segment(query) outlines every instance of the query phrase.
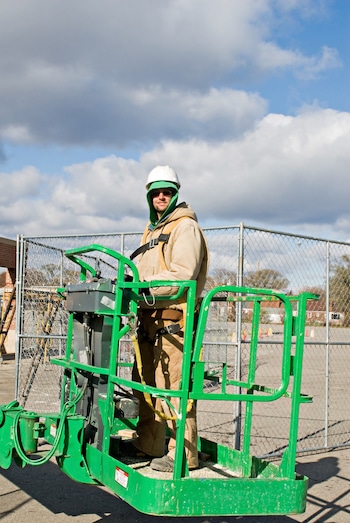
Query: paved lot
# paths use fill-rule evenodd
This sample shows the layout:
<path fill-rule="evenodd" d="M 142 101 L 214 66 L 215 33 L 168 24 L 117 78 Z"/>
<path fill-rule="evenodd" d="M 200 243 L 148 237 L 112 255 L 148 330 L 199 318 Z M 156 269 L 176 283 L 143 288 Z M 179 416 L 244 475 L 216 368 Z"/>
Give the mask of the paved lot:
<path fill-rule="evenodd" d="M 26 467 L 22 469 L 13 464 L 8 470 L 0 470 L 0 523 L 13 523 L 19 521 L 30 523 L 50 522 L 65 523 L 76 521 L 80 523 L 171 523 L 175 521 L 181 523 L 291 523 L 295 522 L 310 523 L 348 523 L 350 519 L 350 449 L 336 451 L 298 458 L 298 472 L 308 476 L 310 480 L 306 511 L 303 515 L 291 516 L 231 517 L 195 517 L 181 518 L 153 517 L 138 512 L 104 488 L 82 485 L 67 478 L 52 461 L 40 467 Z M 0 367 L 0 404 L 9 402 L 14 396 L 14 386 L 15 366 L 13 360 L 5 360 Z"/>

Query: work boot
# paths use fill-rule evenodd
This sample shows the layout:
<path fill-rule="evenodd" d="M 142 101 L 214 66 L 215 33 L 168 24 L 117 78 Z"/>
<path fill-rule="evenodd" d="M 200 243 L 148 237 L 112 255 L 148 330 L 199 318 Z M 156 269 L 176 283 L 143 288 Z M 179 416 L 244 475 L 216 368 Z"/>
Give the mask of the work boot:
<path fill-rule="evenodd" d="M 168 455 L 166 455 L 161 458 L 157 458 L 152 460 L 150 466 L 153 470 L 155 470 L 163 472 L 173 472 L 174 468 L 174 460 Z M 195 470 L 199 468 L 198 466 L 192 466 L 194 467 L 189 467 L 189 470 Z"/>
<path fill-rule="evenodd" d="M 162 472 L 173 472 L 174 468 L 174 461 L 170 456 L 166 455 L 161 458 L 157 458 L 152 460 L 150 466 L 153 470 L 156 470 Z"/>

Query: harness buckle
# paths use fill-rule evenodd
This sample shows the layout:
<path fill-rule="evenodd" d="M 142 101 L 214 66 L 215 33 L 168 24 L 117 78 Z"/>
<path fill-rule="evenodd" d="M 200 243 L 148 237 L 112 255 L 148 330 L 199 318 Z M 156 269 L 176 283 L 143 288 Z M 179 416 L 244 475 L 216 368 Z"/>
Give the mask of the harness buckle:
<path fill-rule="evenodd" d="M 169 335 L 176 334 L 181 331 L 181 327 L 179 323 L 173 323 L 175 324 L 171 324 L 166 327 L 161 328 L 157 330 L 156 334 L 156 338 L 158 338 L 165 335 Z"/>

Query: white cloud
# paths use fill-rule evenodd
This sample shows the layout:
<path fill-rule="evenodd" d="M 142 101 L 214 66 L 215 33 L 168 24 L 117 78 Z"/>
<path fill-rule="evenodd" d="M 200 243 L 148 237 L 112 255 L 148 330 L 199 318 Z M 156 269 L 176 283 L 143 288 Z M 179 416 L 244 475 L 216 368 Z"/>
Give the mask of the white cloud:
<path fill-rule="evenodd" d="M 298 63 L 299 68 L 298 75 L 303 78 L 310 79 L 316 78 L 322 73 L 329 70 L 338 68 L 342 65 L 338 55 L 338 50 L 324 46 L 323 45 L 321 54 L 319 57 L 315 56 L 309 57 L 300 57 L 299 64 Z"/>
<path fill-rule="evenodd" d="M 295 70 L 295 74 L 300 77 L 306 79 L 312 79 L 316 78 L 322 73 L 329 70 L 341 67 L 341 62 L 339 58 L 337 50 L 323 45 L 320 56 L 305 56 L 299 51 L 294 51 L 286 49 L 282 49 L 272 42 L 261 42 L 257 50 L 256 61 L 263 70 L 273 70 L 279 68 L 291 68 Z"/>
<path fill-rule="evenodd" d="M 4 190 L 0 196 L 0 220 L 3 235 L 92 232 L 141 230 L 147 217 L 144 185 L 147 172 L 158 163 L 170 163 L 177 169 L 182 180 L 182 196 L 190 201 L 202 221 L 211 224 L 244 222 L 304 229 L 328 231 L 332 226 L 344 236 L 350 237 L 347 192 L 349 113 L 327 109 L 327 84 L 318 83 L 328 70 L 340 75 L 340 54 L 331 41 L 317 37 L 305 44 L 305 34 L 313 20 L 324 20 L 331 6 L 322 0 L 147 0 L 147 9 L 140 9 L 140 0 L 105 0 L 103 6 L 91 0 L 70 3 L 69 9 L 60 1 L 27 0 L 19 4 L 3 0 L 0 22 L 0 46 L 7 51 L 0 54 L 0 159 L 5 167 L 1 175 Z M 26 145 L 20 168 L 5 168 L 11 162 L 11 153 L 21 151 L 20 143 Z M 92 162 L 68 160 L 71 150 L 79 150 L 78 158 L 94 158 Z M 299 102 L 292 116 L 286 106 L 289 96 Z M 35 166 L 35 147 L 40 155 L 37 165 L 46 165 L 49 176 Z M 53 166 L 45 157 L 46 149 L 55 150 Z M 303 86 L 312 84 L 317 87 L 304 98 Z M 298 38 L 304 30 L 304 47 Z"/>
<path fill-rule="evenodd" d="M 44 176 L 31 168 L 5 175 L 10 184 L 13 203 L 3 200 L 0 210 L 0 217 L 8 234 L 22 233 L 39 235 L 52 232 L 63 233 L 126 231 L 141 231 L 148 216 L 145 195 L 145 183 L 148 171 L 155 165 L 168 163 L 177 169 L 182 185 L 180 199 L 186 199 L 195 209 L 201 222 L 207 224 L 236 224 L 242 221 L 267 227 L 295 227 L 301 232 L 312 231 L 315 223 L 321 231 L 337 233 L 350 237 L 348 202 L 348 169 L 350 162 L 349 142 L 350 134 L 350 114 L 316 108 L 305 109 L 296 117 L 272 114 L 261 119 L 255 127 L 240 138 L 218 143 L 200 140 L 178 141 L 166 141 L 143 155 L 139 161 L 123 159 L 112 155 L 89 162 L 67 166 L 65 176 L 47 180 L 40 194 L 38 188 Z"/>
<path fill-rule="evenodd" d="M 321 16 L 327 12 L 327 0 L 276 0 L 276 3 L 283 13 L 284 12 L 299 11 L 302 17 L 307 18 L 314 16 Z"/>
<path fill-rule="evenodd" d="M 21 143 L 23 144 L 32 142 L 33 138 L 30 132 L 29 128 L 24 125 L 13 125 L 9 124 L 11 125 L 6 125 L 1 128 L 1 134 L 3 139 L 13 143 Z"/>
<path fill-rule="evenodd" d="M 339 209 L 347 209 L 347 193 L 344 189 L 348 183 L 349 150 L 347 145 L 350 137 L 350 114 L 321 109 L 302 114 L 294 118 L 281 115 L 269 115 L 260 122 L 256 129 L 246 134 L 243 140 L 222 144 L 218 147 L 207 147 L 204 155 L 207 166 L 211 166 L 211 172 L 207 176 L 210 186 L 206 197 L 197 198 L 195 189 L 189 188 L 192 200 L 196 200 L 208 217 L 208 211 L 214 220 L 216 216 L 229 220 L 231 216 L 247 217 L 251 220 L 282 224 L 310 222 L 333 223 L 338 219 Z M 203 157 L 203 146 L 198 143 L 192 150 L 192 155 Z M 210 206 L 210 201 L 221 204 Z M 209 169 L 204 167 L 206 174 Z"/>
<path fill-rule="evenodd" d="M 68 14 L 65 4 L 58 0 L 53 0 L 44 4 L 38 0 L 28 0 L 15 7 L 12 1 L 4 0 L 0 22 L 0 47 L 9 51 L 0 55 L 1 78 L 0 91 L 0 137 L 16 143 L 55 143 L 65 145 L 103 144 L 122 147 L 136 143 L 152 144 L 161 139 L 177 139 L 195 136 L 203 140 L 229 138 L 246 130 L 265 108 L 266 102 L 257 94 L 244 93 L 232 87 L 273 72 L 282 68 L 310 78 L 339 65 L 336 50 L 325 46 L 318 56 L 308 56 L 299 49 L 285 48 L 271 38 L 280 12 L 294 14 L 310 8 L 310 2 L 275 2 L 271 0 L 194 0 L 188 1 L 148 0 L 147 9 L 140 9 L 140 0 L 105 0 L 103 7 L 97 2 L 72 2 Z"/>
<path fill-rule="evenodd" d="M 143 194 L 144 180 L 140 178 L 140 166 L 134 161 L 111 156 L 104 158 L 100 158 L 91 163 L 76 164 L 66 168 L 66 172 L 70 174 L 67 180 L 59 180 L 52 194 L 52 199 L 55 204 L 74 213 L 93 216 L 102 216 L 114 221 L 122 218 L 123 214 L 128 214 L 138 216 L 145 211 L 146 203 L 139 197 Z"/>
<path fill-rule="evenodd" d="M 40 194 L 41 187 L 44 177 L 38 170 L 38 169 L 32 166 L 25 166 L 22 170 L 11 173 L 0 172 L 2 189 L 0 192 L 0 203 L 3 204 L 10 203 L 16 199 L 36 197 Z"/>

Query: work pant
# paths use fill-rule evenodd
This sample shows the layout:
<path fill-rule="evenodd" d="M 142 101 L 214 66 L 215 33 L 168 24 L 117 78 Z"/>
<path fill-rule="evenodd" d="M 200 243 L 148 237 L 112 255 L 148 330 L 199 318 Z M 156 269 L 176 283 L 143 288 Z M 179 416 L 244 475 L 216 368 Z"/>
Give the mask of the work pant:
<path fill-rule="evenodd" d="M 154 318 L 146 313 L 141 316 L 141 332 L 138 337 L 142 363 L 142 371 L 144 382 L 148 385 L 163 389 L 176 390 L 180 388 L 183 353 L 183 338 L 182 333 L 161 336 L 152 342 L 159 329 L 175 323 L 170 320 L 159 318 Z M 145 453 L 155 457 L 164 456 L 166 428 L 165 421 L 148 405 L 142 392 L 133 391 L 140 402 L 139 421 L 137 427 L 137 438 L 134 442 L 135 446 Z M 195 402 L 190 402 L 186 418 L 185 437 L 184 445 L 189 468 L 198 467 L 197 434 L 196 409 Z M 176 411 L 170 409 L 164 400 L 157 398 L 153 403 L 155 410 L 163 413 L 168 417 L 173 417 L 178 410 L 179 398 L 169 398 Z M 170 440 L 168 446 L 168 455 L 174 459 L 176 440 L 176 420 L 166 420 L 170 433 Z M 140 376 L 135 362 L 132 374 L 133 380 L 140 382 Z"/>

